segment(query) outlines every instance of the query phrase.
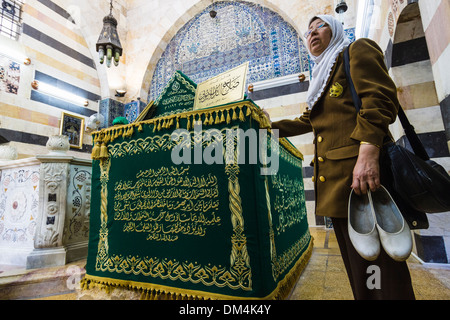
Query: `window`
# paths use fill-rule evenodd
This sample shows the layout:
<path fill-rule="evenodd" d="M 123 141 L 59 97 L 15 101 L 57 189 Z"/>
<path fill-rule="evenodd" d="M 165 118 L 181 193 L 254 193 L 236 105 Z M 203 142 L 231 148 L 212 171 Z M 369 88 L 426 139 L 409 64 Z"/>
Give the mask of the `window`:
<path fill-rule="evenodd" d="M 1 0 L 0 17 L 0 34 L 14 40 L 17 40 L 21 32 L 21 19 L 23 0 Z"/>

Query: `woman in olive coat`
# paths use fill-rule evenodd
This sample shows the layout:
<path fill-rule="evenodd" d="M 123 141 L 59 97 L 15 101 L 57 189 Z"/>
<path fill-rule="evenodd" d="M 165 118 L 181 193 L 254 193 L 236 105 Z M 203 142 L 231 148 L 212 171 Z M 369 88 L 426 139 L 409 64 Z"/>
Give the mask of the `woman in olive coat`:
<path fill-rule="evenodd" d="M 397 262 L 391 259 L 383 251 L 377 260 L 370 262 L 365 260 L 355 251 L 348 236 L 347 223 L 349 195 L 352 189 L 358 194 L 366 194 L 368 189 L 374 191 L 380 187 L 380 171 L 379 166 L 380 148 L 389 132 L 388 126 L 395 121 L 399 104 L 395 85 L 388 74 L 382 51 L 374 41 L 367 39 L 359 39 L 350 46 L 350 69 L 355 88 L 362 102 L 361 110 L 357 114 L 347 82 L 343 62 L 343 50 L 349 45 L 340 22 L 331 16 L 319 15 L 310 20 L 308 31 L 305 36 L 311 59 L 315 63 L 308 92 L 307 101 L 308 107 L 301 117 L 291 120 L 283 120 L 272 123 L 272 128 L 279 130 L 280 137 L 299 135 L 312 131 L 314 135 L 314 176 L 316 215 L 331 217 L 351 286 L 356 299 L 415 299 L 406 262 Z M 381 270 L 381 288 L 377 289 L 367 285 L 369 265 L 378 265 Z"/>

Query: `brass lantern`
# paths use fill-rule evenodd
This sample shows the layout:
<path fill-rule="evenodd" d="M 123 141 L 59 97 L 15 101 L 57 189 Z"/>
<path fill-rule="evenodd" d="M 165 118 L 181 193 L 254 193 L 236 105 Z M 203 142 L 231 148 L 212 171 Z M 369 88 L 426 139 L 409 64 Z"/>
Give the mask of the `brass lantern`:
<path fill-rule="evenodd" d="M 106 57 L 106 64 L 108 68 L 111 66 L 111 62 L 114 61 L 114 65 L 118 66 L 120 57 L 122 54 L 122 49 L 117 30 L 117 20 L 113 17 L 112 13 L 113 5 L 112 6 L 112 0 L 110 2 L 110 13 L 103 18 L 103 28 L 96 44 L 96 50 L 99 54 L 100 63 L 103 64 Z"/>

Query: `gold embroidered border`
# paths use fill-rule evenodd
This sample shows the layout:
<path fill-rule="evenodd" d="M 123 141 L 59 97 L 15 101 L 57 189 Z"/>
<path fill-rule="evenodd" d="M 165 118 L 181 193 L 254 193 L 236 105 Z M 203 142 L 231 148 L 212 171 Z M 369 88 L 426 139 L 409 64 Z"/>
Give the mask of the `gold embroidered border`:
<path fill-rule="evenodd" d="M 271 208 L 271 204 L 269 192 L 268 180 L 266 177 L 265 182 L 265 190 L 266 200 L 268 211 L 269 232 L 270 252 L 272 268 L 272 274 L 274 281 L 277 281 L 280 275 L 284 273 L 298 255 L 304 248 L 308 242 L 311 237 L 308 229 L 306 233 L 279 256 L 277 253 L 275 243 L 275 234 L 274 234 L 272 217 Z"/>
<path fill-rule="evenodd" d="M 242 212 L 240 193 L 240 187 L 238 178 L 239 172 L 239 167 L 236 163 L 239 155 L 236 146 L 236 138 L 230 142 L 234 144 L 235 164 L 225 166 L 225 171 L 229 178 L 229 195 L 231 218 L 233 229 L 233 233 L 231 237 L 232 249 L 230 258 L 231 264 L 230 269 L 214 266 L 203 266 L 189 262 L 180 262 L 175 259 L 171 260 L 136 256 L 109 255 L 107 219 L 107 204 L 109 173 L 111 165 L 111 157 L 100 159 L 101 202 L 100 215 L 101 220 L 99 234 L 98 252 L 96 259 L 96 271 L 111 272 L 150 276 L 156 278 L 175 280 L 180 280 L 184 282 L 199 283 L 209 286 L 228 287 L 235 290 L 240 289 L 247 291 L 252 290 L 252 275 L 246 237 L 244 233 L 244 220 Z M 150 152 L 159 151 L 161 148 L 150 148 Z M 114 148 L 111 148 L 110 152 L 114 152 Z"/>
<path fill-rule="evenodd" d="M 246 121 L 246 118 L 251 118 L 258 122 L 261 129 L 266 129 L 271 133 L 271 129 L 269 121 L 261 109 L 250 101 L 241 102 L 205 109 L 191 111 L 179 114 L 170 115 L 124 125 L 107 128 L 92 133 L 94 144 L 91 157 L 97 160 L 109 157 L 108 148 L 109 144 L 119 137 L 130 139 L 136 129 L 141 132 L 144 126 L 153 126 L 153 132 L 160 131 L 161 129 L 180 128 L 180 119 L 187 119 L 187 130 L 193 128 L 194 121 L 200 121 L 203 126 L 219 124 L 224 123 L 228 124 L 235 120 Z M 282 146 L 295 157 L 303 160 L 303 154 L 297 149 L 285 138 L 280 138 L 279 141 Z"/>
<path fill-rule="evenodd" d="M 306 266 L 311 256 L 313 247 L 313 238 L 311 237 L 307 248 L 299 258 L 295 264 L 282 280 L 278 284 L 276 288 L 268 295 L 264 297 L 245 297 L 224 295 L 198 290 L 191 290 L 154 284 L 109 278 L 105 277 L 99 277 L 86 274 L 85 278 L 81 280 L 82 290 L 97 288 L 104 290 L 108 293 L 115 289 L 122 288 L 130 290 L 136 290 L 140 295 L 140 299 L 151 300 L 219 300 L 232 300 L 236 299 L 245 300 L 280 300 L 288 298 L 294 286 L 297 282 L 299 277 Z"/>

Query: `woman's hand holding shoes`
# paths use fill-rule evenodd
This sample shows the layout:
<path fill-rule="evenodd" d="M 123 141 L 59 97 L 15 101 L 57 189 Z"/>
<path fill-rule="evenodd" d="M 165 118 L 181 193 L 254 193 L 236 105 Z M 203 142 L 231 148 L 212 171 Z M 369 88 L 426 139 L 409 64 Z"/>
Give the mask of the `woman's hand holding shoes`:
<path fill-rule="evenodd" d="M 377 146 L 370 144 L 361 144 L 357 161 L 353 171 L 353 179 L 351 187 L 354 189 L 355 193 L 359 195 L 368 193 L 367 192 L 369 188 L 371 191 L 375 191 L 381 186 L 380 179 L 380 173 L 379 162 L 380 150 Z"/>

